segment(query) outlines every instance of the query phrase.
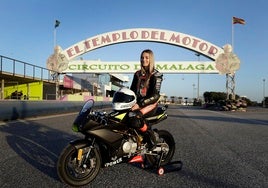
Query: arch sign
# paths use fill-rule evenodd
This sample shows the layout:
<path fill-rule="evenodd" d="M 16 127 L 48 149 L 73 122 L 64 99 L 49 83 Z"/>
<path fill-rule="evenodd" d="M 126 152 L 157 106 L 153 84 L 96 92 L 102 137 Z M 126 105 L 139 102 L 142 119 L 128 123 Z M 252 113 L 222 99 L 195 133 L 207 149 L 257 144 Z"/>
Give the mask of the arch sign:
<path fill-rule="evenodd" d="M 193 36 L 178 32 L 167 30 L 148 28 L 134 28 L 132 29 L 118 30 L 94 36 L 79 42 L 63 50 L 60 46 L 56 46 L 54 50 L 54 54 L 49 57 L 47 61 L 47 68 L 56 72 L 65 73 L 132 73 L 139 69 L 140 62 L 108 62 L 84 60 L 78 60 L 77 57 L 96 49 L 110 45 L 128 42 L 155 42 L 168 44 L 188 49 L 206 57 L 213 61 L 199 62 L 194 61 L 177 62 L 174 61 L 170 62 L 156 62 L 156 68 L 163 73 L 229 73 L 238 69 L 240 62 L 236 55 L 233 54 L 230 45 L 225 45 L 229 48 L 227 51 L 211 43 L 199 38 Z M 216 58 L 221 57 L 220 60 Z"/>

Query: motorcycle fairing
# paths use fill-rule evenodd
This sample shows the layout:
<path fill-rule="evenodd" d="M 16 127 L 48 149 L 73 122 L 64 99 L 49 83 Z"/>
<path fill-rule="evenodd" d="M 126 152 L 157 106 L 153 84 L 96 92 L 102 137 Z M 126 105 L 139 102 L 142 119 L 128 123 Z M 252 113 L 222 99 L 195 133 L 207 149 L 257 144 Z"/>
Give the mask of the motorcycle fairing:
<path fill-rule="evenodd" d="M 124 120 L 123 119 L 127 113 L 124 113 L 120 114 L 114 117 L 120 120 Z"/>
<path fill-rule="evenodd" d="M 153 116 L 147 117 L 146 116 L 146 120 L 149 124 L 153 125 L 152 124 L 160 123 L 159 122 L 167 118 L 168 115 L 166 113 L 166 108 L 162 107 L 158 107 L 156 112 Z"/>
<path fill-rule="evenodd" d="M 88 146 L 89 144 L 88 140 L 82 139 L 78 140 L 75 140 L 70 142 L 70 144 L 74 146 L 76 149 L 80 149 Z"/>
<path fill-rule="evenodd" d="M 114 131 L 107 128 L 103 128 L 101 129 L 97 129 L 88 131 L 88 133 L 96 137 L 101 139 L 102 140 L 106 143 L 111 144 L 109 145 L 113 145 L 117 143 L 119 143 L 120 144 L 123 137 L 124 136 L 119 133 L 115 132 Z"/>
<path fill-rule="evenodd" d="M 126 116 L 128 112 L 124 111 L 115 111 L 109 114 L 109 119 L 111 122 L 118 123 L 125 123 L 127 116 Z"/>

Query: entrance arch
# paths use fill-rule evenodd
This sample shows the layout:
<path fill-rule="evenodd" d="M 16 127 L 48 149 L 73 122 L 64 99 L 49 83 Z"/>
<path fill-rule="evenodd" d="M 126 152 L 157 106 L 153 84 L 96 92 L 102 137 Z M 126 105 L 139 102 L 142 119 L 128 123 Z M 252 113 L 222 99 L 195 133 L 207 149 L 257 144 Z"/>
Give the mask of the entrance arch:
<path fill-rule="evenodd" d="M 223 49 L 220 47 L 205 40 L 186 34 L 174 31 L 168 30 L 159 29 L 151 28 L 134 28 L 130 29 L 118 30 L 101 34 L 88 38 L 77 43 L 67 48 L 61 52 L 65 57 L 69 61 L 79 56 L 96 49 L 115 44 L 129 42 L 154 42 L 163 43 L 180 47 L 193 51 L 206 57 L 214 61 L 219 55 L 219 54 L 223 53 Z"/>
<path fill-rule="evenodd" d="M 121 43 L 132 42 L 154 42 L 163 43 L 180 47 L 196 52 L 198 54 L 208 58 L 212 60 L 214 64 L 215 68 L 211 67 L 205 69 L 210 70 L 208 71 L 217 70 L 222 74 L 226 74 L 227 76 L 226 89 L 227 87 L 227 94 L 229 91 L 229 84 L 228 77 L 234 77 L 234 72 L 240 68 L 240 61 L 237 56 L 230 51 L 230 45 L 225 45 L 226 50 L 205 40 L 186 34 L 175 31 L 151 28 L 134 28 L 130 29 L 118 30 L 101 34 L 88 38 L 77 43 L 63 50 L 57 45 L 54 50 L 54 54 L 49 57 L 47 61 L 47 68 L 53 71 L 60 73 L 70 70 L 69 63 L 76 59 L 75 58 L 93 50 L 107 46 Z M 191 73 L 209 73 L 203 70 L 204 65 L 198 66 L 194 66 L 190 65 L 188 66 L 195 71 Z M 231 91 L 234 96 L 234 90 L 235 86 L 234 79 L 232 79 L 231 86 Z M 174 67 L 174 72 L 180 73 L 179 72 L 176 67 L 181 67 L 181 65 L 172 66 L 172 70 Z M 85 62 L 80 61 L 83 67 L 85 64 L 90 64 L 90 62 Z M 83 68 L 79 72 L 86 73 L 87 71 Z M 71 68 L 72 70 L 74 66 L 70 63 Z M 127 74 L 130 71 L 125 71 Z M 200 71 L 198 70 L 202 67 Z M 68 71 L 66 72 L 72 73 Z"/>

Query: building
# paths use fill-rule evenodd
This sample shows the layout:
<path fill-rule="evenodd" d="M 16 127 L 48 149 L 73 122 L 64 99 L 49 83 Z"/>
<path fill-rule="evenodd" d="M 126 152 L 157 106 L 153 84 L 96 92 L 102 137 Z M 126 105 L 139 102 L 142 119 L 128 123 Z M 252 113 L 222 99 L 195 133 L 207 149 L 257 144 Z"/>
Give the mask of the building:
<path fill-rule="evenodd" d="M 53 100 L 57 99 L 62 100 L 86 100 L 90 97 L 92 97 L 96 100 L 110 100 L 116 90 L 125 85 L 129 81 L 128 77 L 120 74 L 78 74 L 66 75 L 60 74 L 59 76 L 53 77 L 51 75 L 51 70 L 14 59 L 0 55 L 0 76 L 1 80 L 0 95 L 0 99 L 30 100 Z M 55 71 L 53 75 L 58 75 Z"/>
<path fill-rule="evenodd" d="M 64 75 L 63 79 L 60 80 L 59 88 L 60 96 L 61 98 L 67 95 L 75 95 L 80 94 L 78 95 L 95 96 L 100 96 L 108 98 L 112 97 L 115 92 L 121 87 L 126 87 L 126 83 L 130 82 L 128 76 L 125 76 L 121 74 L 112 74 L 108 73 L 102 74 L 84 74 L 78 73 L 80 74 L 74 73 L 76 74 L 68 75 Z"/>

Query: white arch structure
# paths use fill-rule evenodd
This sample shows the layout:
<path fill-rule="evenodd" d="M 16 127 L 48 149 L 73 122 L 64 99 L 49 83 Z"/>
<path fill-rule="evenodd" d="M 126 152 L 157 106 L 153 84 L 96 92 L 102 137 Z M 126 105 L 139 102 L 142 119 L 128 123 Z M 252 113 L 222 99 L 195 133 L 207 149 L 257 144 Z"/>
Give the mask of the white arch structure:
<path fill-rule="evenodd" d="M 215 65 L 215 61 L 220 54 L 224 53 L 223 49 L 205 40 L 186 34 L 169 30 L 150 28 L 134 28 L 130 29 L 118 30 L 97 35 L 81 41 L 59 52 L 58 64 L 67 62 L 66 68 L 58 72 L 63 72 L 67 73 L 78 72 L 91 73 L 89 72 L 99 73 L 103 72 L 122 73 L 127 73 L 134 72 L 138 67 L 139 62 L 124 62 L 123 67 L 121 62 L 104 62 L 98 61 L 76 60 L 74 59 L 93 50 L 107 46 L 121 43 L 132 42 L 154 42 L 163 43 L 180 47 L 193 51 L 212 60 L 213 61 L 203 62 L 157 62 L 158 69 L 164 73 L 219 73 Z"/>
<path fill-rule="evenodd" d="M 76 72 L 85 73 L 127 73 L 134 72 L 139 67 L 139 62 L 130 62 L 127 64 L 122 64 L 122 62 L 109 62 L 76 60 L 75 58 L 93 50 L 107 46 L 120 43 L 133 42 L 154 42 L 163 43 L 180 47 L 193 51 L 212 60 L 211 62 L 157 62 L 156 65 L 159 70 L 163 73 L 217 73 L 226 74 L 226 84 L 227 96 L 231 93 L 233 98 L 235 95 L 235 83 L 234 79 L 235 75 L 235 71 L 239 69 L 240 65 L 240 60 L 236 55 L 232 53 L 232 50 L 228 50 L 230 45 L 225 45 L 227 51 L 207 41 L 193 36 L 175 31 L 151 28 L 132 28 L 130 29 L 118 30 L 101 34 L 88 38 L 73 45 L 63 50 L 58 46 L 55 47 L 54 52 L 47 60 L 47 68 L 56 72 L 63 73 L 72 73 Z"/>
<path fill-rule="evenodd" d="M 223 53 L 223 49 L 211 43 L 199 38 L 186 34 L 168 30 L 155 29 L 149 28 L 134 28 L 132 29 L 118 30 L 94 36 L 85 40 L 79 42 L 65 49 L 62 53 L 66 55 L 67 59 L 71 60 L 76 57 L 88 52 L 102 47 L 111 45 L 119 43 L 130 42 L 157 42 L 164 43 L 181 47 L 194 51 L 203 55 L 213 60 L 221 53 Z"/>

